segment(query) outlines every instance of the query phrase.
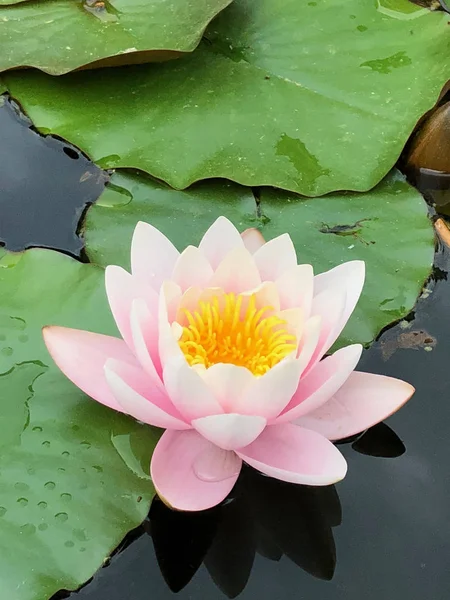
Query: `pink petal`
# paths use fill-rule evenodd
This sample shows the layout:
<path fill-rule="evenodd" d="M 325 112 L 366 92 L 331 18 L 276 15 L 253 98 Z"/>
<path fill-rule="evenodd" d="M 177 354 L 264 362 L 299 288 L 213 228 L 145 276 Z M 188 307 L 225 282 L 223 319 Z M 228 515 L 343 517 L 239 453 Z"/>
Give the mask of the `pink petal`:
<path fill-rule="evenodd" d="M 160 315 L 161 309 L 163 309 L 163 313 L 168 322 L 171 323 L 176 320 L 176 317 L 181 300 L 183 295 L 180 287 L 172 281 L 165 281 L 160 290 L 158 310 L 158 315 Z M 163 303 L 161 306 L 161 299 Z"/>
<path fill-rule="evenodd" d="M 220 288 L 207 288 L 191 287 L 186 290 L 180 299 L 179 302 L 175 319 L 181 326 L 186 326 L 190 323 L 186 317 L 185 311 L 188 311 L 192 313 L 198 310 L 200 302 L 209 302 L 214 297 L 220 297 L 224 295 L 224 291 Z"/>
<path fill-rule="evenodd" d="M 287 271 L 297 266 L 297 258 L 295 248 L 289 234 L 286 233 L 269 241 L 254 253 L 254 259 L 259 271 L 262 281 L 274 281 L 281 276 Z"/>
<path fill-rule="evenodd" d="M 346 305 L 341 319 L 340 326 L 335 332 L 335 338 L 330 345 L 337 339 L 352 313 L 360 297 L 363 288 L 365 277 L 365 265 L 364 261 L 357 260 L 344 263 L 324 273 L 317 275 L 314 280 L 314 295 L 316 296 L 324 292 L 328 293 L 331 303 L 336 293 L 345 292 L 346 298 Z"/>
<path fill-rule="evenodd" d="M 174 360 L 168 361 L 164 369 L 163 376 L 166 389 L 174 405 L 188 421 L 209 415 L 223 413 L 223 408 L 205 382 L 195 369 L 189 366 L 183 356 Z"/>
<path fill-rule="evenodd" d="M 235 248 L 244 248 L 244 243 L 238 231 L 232 223 L 222 215 L 214 222 L 204 235 L 199 245 L 199 248 L 208 260 L 213 269 L 216 269 L 222 260 Z"/>
<path fill-rule="evenodd" d="M 181 330 L 177 338 L 171 326 L 173 319 L 169 323 L 169 310 L 176 313 L 178 304 L 181 297 L 181 291 L 179 287 L 172 282 L 165 282 L 162 286 L 159 300 L 158 321 L 158 330 L 159 334 L 158 347 L 159 354 L 162 367 L 170 360 L 176 358 L 180 358 L 184 356 L 178 343 L 179 335 L 181 335 Z"/>
<path fill-rule="evenodd" d="M 313 368 L 332 345 L 342 329 L 343 315 L 346 309 L 346 293 L 337 291 L 334 297 L 330 297 L 329 292 L 323 292 L 314 298 L 311 311 L 312 316 L 320 317 L 321 321 L 321 328 L 318 342 L 309 363 L 305 371 L 305 375 Z"/>
<path fill-rule="evenodd" d="M 150 312 L 157 314 L 158 300 L 158 295 L 150 286 L 143 283 L 119 266 L 110 265 L 106 267 L 105 274 L 105 283 L 109 304 L 118 328 L 121 335 L 129 347 L 133 350 L 133 343 L 130 322 L 130 313 L 133 300 L 137 298 L 143 298 L 147 304 Z"/>
<path fill-rule="evenodd" d="M 266 281 L 261 284 L 257 287 L 249 290 L 243 293 L 242 296 L 246 297 L 255 296 L 256 307 L 259 309 L 268 306 L 272 307 L 274 312 L 278 312 L 280 309 L 280 304 L 278 290 L 275 283 Z M 249 305 L 245 305 L 246 308 Z"/>
<path fill-rule="evenodd" d="M 190 428 L 172 404 L 167 396 L 148 376 L 143 370 L 110 358 L 104 368 L 106 380 L 117 402 L 122 408 L 124 412 L 145 423 L 158 427 L 181 430 Z"/>
<path fill-rule="evenodd" d="M 151 314 L 144 300 L 140 298 L 134 300 L 131 309 L 130 320 L 133 345 L 137 359 L 141 365 L 155 383 L 161 387 L 163 387 L 161 379 L 161 365 L 159 357 L 158 344 L 158 327 L 157 318 Z"/>
<path fill-rule="evenodd" d="M 140 281 L 149 285 L 158 292 L 163 281 L 171 278 L 172 271 L 179 255 L 179 253 L 170 240 L 156 228 L 149 224 L 142 222 L 138 222 L 134 231 L 131 248 L 131 260 L 132 272 Z"/>
<path fill-rule="evenodd" d="M 314 410 L 329 400 L 345 382 L 353 371 L 359 361 L 362 350 L 361 344 L 356 344 L 341 349 L 317 364 L 306 377 L 302 378 L 296 392 L 291 401 L 283 412 L 275 422 L 280 423 L 290 422 Z"/>
<path fill-rule="evenodd" d="M 251 416 L 236 414 L 219 414 L 205 417 L 191 421 L 192 426 L 204 437 L 214 444 L 225 450 L 233 450 L 246 446 L 255 440 L 259 436 L 266 426 L 266 419 L 259 416 Z"/>
<path fill-rule="evenodd" d="M 222 287 L 226 293 L 234 292 L 236 294 L 251 290 L 257 287 L 261 284 L 261 280 L 258 269 L 251 254 L 243 247 L 235 249 L 228 253 L 218 266 L 210 282 L 210 287 Z"/>
<path fill-rule="evenodd" d="M 176 431 L 166 431 L 158 442 L 151 460 L 151 477 L 159 496 L 170 506 L 178 510 L 191 511 L 199 511 L 213 507 L 220 503 L 232 490 L 238 477 L 241 467 L 241 460 L 232 452 L 226 452 L 216 447 L 193 430 L 180 432 Z"/>
<path fill-rule="evenodd" d="M 179 256 L 174 267 L 171 279 L 178 284 L 183 292 L 189 288 L 194 286 L 201 287 L 206 287 L 213 274 L 213 270 L 208 260 L 201 250 L 193 246 L 188 246 Z"/>
<path fill-rule="evenodd" d="M 249 465 L 274 478 L 293 483 L 318 486 L 328 485 L 336 482 L 344 478 L 347 470 L 347 465 L 344 458 L 334 445 L 318 433 L 290 424 L 267 427 L 258 439 L 247 447 L 235 452 Z"/>
<path fill-rule="evenodd" d="M 277 316 L 281 319 L 285 321 L 285 325 L 283 326 L 289 334 L 295 335 L 297 342 L 297 346 L 301 342 L 304 326 L 304 318 L 303 311 L 299 308 L 290 308 L 277 312 Z"/>
<path fill-rule="evenodd" d="M 389 377 L 360 372 L 353 372 L 342 386 L 330 400 L 315 410 L 302 417 L 297 421 L 299 425 L 318 432 L 333 441 L 354 435 L 384 420 L 399 409 L 414 394 L 414 387 L 404 381 Z"/>
<path fill-rule="evenodd" d="M 297 353 L 298 359 L 302 366 L 302 375 L 310 362 L 319 341 L 322 320 L 320 316 L 315 316 L 308 319 L 304 325 Z"/>
<path fill-rule="evenodd" d="M 278 290 L 280 301 L 281 309 L 300 307 L 303 311 L 306 319 L 310 317 L 312 303 L 314 284 L 314 276 L 312 266 L 307 264 L 297 265 L 287 270 L 279 277 L 275 281 Z"/>
<path fill-rule="evenodd" d="M 241 236 L 243 240 L 245 246 L 250 253 L 253 254 L 266 243 L 264 238 L 262 234 L 258 229 L 254 228 L 249 228 L 242 233 Z"/>
<path fill-rule="evenodd" d="M 232 364 L 218 363 L 207 369 L 202 377 L 206 384 L 222 407 L 225 412 L 233 412 L 231 407 L 245 394 L 247 389 L 252 385 L 256 378 L 249 370 L 244 367 L 238 366 Z"/>
<path fill-rule="evenodd" d="M 230 407 L 231 412 L 248 415 L 255 415 L 263 417 L 269 421 L 279 415 L 289 402 L 296 391 L 298 387 L 301 371 L 301 364 L 296 360 L 288 357 L 276 365 L 266 373 L 260 377 L 255 377 L 253 382 L 244 393 L 236 396 L 234 400 L 231 400 Z"/>
<path fill-rule="evenodd" d="M 115 399 L 106 381 L 104 373 L 104 365 L 110 357 L 138 367 L 138 363 L 124 341 L 120 339 L 86 331 L 54 326 L 49 326 L 43 328 L 43 336 L 49 352 L 54 361 L 64 374 L 78 387 L 89 396 L 100 403 L 120 412 L 124 411 Z"/>

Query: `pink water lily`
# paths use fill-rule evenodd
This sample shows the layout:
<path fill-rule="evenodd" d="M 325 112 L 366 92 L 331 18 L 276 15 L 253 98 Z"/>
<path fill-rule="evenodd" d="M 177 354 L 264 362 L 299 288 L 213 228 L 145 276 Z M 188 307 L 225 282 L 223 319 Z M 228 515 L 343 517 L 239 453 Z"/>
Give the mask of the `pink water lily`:
<path fill-rule="evenodd" d="M 109 303 L 122 339 L 84 331 L 52 326 L 44 328 L 44 339 L 54 360 L 67 377 L 96 401 L 148 424 L 166 429 L 157 445 L 151 460 L 151 476 L 159 496 L 175 509 L 192 511 L 206 509 L 220 503 L 235 486 L 243 461 L 267 475 L 284 481 L 312 485 L 327 485 L 342 479 L 346 475 L 347 463 L 332 441 L 361 432 L 392 414 L 413 394 L 413 386 L 398 379 L 354 371 L 361 355 L 362 345 L 353 344 L 323 358 L 337 339 L 358 301 L 364 283 L 364 262 L 350 261 L 314 277 L 312 265 L 297 263 L 296 251 L 287 233 L 265 243 L 258 230 L 248 230 L 241 235 L 228 219 L 221 217 L 207 230 L 198 247 L 188 246 L 181 254 L 158 229 L 141 221 L 135 228 L 131 251 L 131 274 L 117 266 L 106 267 L 106 287 Z"/>

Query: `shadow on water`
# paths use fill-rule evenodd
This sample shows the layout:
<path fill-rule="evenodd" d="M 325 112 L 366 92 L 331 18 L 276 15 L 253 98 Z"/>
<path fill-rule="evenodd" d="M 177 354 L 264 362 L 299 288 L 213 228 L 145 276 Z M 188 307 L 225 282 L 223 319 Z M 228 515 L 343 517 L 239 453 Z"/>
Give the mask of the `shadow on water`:
<path fill-rule="evenodd" d="M 30 121 L 21 112 L 18 106 L 6 96 L 0 96 L 0 128 L 1 134 L 0 157 L 0 243 L 12 251 L 20 251 L 28 247 L 41 246 L 63 251 L 77 258 L 81 256 L 83 243 L 77 233 L 78 224 L 86 207 L 98 198 L 104 187 L 106 175 L 73 146 L 52 136 L 42 136 L 34 130 Z"/>

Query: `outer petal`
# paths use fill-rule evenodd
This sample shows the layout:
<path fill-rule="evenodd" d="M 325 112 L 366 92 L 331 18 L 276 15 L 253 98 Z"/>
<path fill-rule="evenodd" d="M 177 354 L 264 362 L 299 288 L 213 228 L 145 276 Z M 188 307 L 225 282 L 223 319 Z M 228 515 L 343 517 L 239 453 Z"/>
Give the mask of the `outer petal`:
<path fill-rule="evenodd" d="M 274 281 L 285 272 L 294 268 L 297 264 L 297 258 L 295 248 L 289 234 L 286 233 L 269 241 L 254 253 L 254 259 L 259 271 L 262 281 Z"/>
<path fill-rule="evenodd" d="M 331 301 L 336 293 L 344 291 L 346 296 L 346 302 L 345 309 L 342 316 L 341 329 L 336 332 L 336 340 L 353 311 L 360 297 L 363 288 L 365 277 L 365 265 L 364 261 L 357 260 L 344 263 L 324 273 L 317 275 L 314 280 L 314 295 L 316 296 L 324 292 L 328 293 Z"/>
<path fill-rule="evenodd" d="M 126 413 L 143 422 L 158 427 L 174 429 L 186 429 L 191 428 L 174 407 L 165 393 L 160 390 L 142 369 L 138 369 L 110 358 L 104 367 L 105 377 L 112 392 L 118 403 Z"/>
<path fill-rule="evenodd" d="M 169 310 L 176 313 L 176 309 L 179 303 L 181 296 L 181 291 L 179 287 L 172 282 L 165 282 L 162 287 L 159 299 L 158 320 L 158 334 L 159 332 L 158 348 L 161 364 L 164 370 L 164 365 L 171 359 L 184 357 L 180 348 L 176 337 L 169 321 Z M 179 333 L 181 336 L 181 329 Z"/>
<path fill-rule="evenodd" d="M 261 416 L 269 421 L 277 416 L 284 409 L 291 399 L 298 387 L 302 367 L 299 361 L 291 358 L 287 358 L 276 365 L 261 377 L 255 378 L 253 382 L 242 395 L 236 396 L 231 402 L 230 410 L 235 413 Z"/>
<path fill-rule="evenodd" d="M 160 377 L 161 373 L 161 365 L 159 357 L 158 342 L 158 326 L 157 315 L 150 313 L 145 302 L 142 298 L 134 299 L 131 309 L 130 320 L 132 337 L 135 354 L 141 365 L 151 378 L 161 389 L 163 385 Z"/>
<path fill-rule="evenodd" d="M 343 317 L 346 306 L 346 293 L 338 291 L 332 298 L 328 292 L 323 292 L 314 298 L 311 311 L 311 315 L 315 317 L 320 317 L 321 321 L 321 325 L 319 337 L 317 344 L 309 363 L 305 370 L 305 375 L 311 370 L 329 349 L 337 338 L 343 327 Z"/>
<path fill-rule="evenodd" d="M 340 439 L 354 435 L 382 421 L 398 410 L 414 393 L 414 387 L 401 380 L 384 376 L 360 372 L 354 372 L 330 400 L 317 409 L 300 418 L 296 423 L 302 426 L 320 433 L 329 439 L 334 440 Z"/>
<path fill-rule="evenodd" d="M 303 311 L 306 320 L 309 318 L 311 311 L 314 283 L 314 278 L 313 267 L 307 264 L 299 265 L 295 265 L 284 272 L 281 276 L 277 278 L 275 282 L 279 293 L 280 303 L 282 309 L 300 307 Z"/>
<path fill-rule="evenodd" d="M 178 284 L 183 292 L 192 287 L 206 287 L 214 272 L 208 260 L 201 250 L 193 246 L 188 246 L 179 256 L 174 267 L 171 279 Z"/>
<path fill-rule="evenodd" d="M 216 445 L 225 450 L 233 450 L 246 446 L 255 440 L 259 436 L 266 426 L 266 419 L 259 416 L 249 416 L 237 414 L 222 414 L 202 418 L 192 421 L 192 426 L 204 437 Z"/>
<path fill-rule="evenodd" d="M 139 222 L 134 231 L 131 248 L 131 262 L 132 272 L 140 281 L 149 285 L 158 292 L 163 281 L 169 279 L 179 254 L 179 253 L 167 237 L 157 229 L 151 225 L 143 222 Z"/>
<path fill-rule="evenodd" d="M 152 480 L 159 495 L 167 504 L 176 509 L 187 511 L 199 511 L 213 507 L 220 503 L 232 489 L 238 477 L 241 467 L 241 460 L 232 452 L 226 452 L 216 447 L 193 430 L 183 432 L 167 431 L 163 434 L 154 451 L 151 462 L 151 474 Z"/>
<path fill-rule="evenodd" d="M 344 478 L 348 466 L 344 458 L 334 445 L 318 433 L 290 424 L 268 427 L 258 439 L 250 445 L 236 452 L 249 465 L 270 476 L 288 482 L 319 486 L 332 484 Z"/>
<path fill-rule="evenodd" d="M 130 320 L 131 305 L 134 299 L 139 298 L 144 299 L 151 313 L 157 315 L 158 299 L 158 294 L 148 285 L 142 282 L 119 266 L 111 265 L 106 267 L 105 274 L 105 283 L 109 304 L 118 328 L 121 335 L 130 348 L 134 349 L 131 331 Z"/>
<path fill-rule="evenodd" d="M 245 246 L 250 253 L 253 254 L 260 248 L 265 244 L 265 240 L 262 234 L 258 229 L 254 228 L 249 228 L 242 233 L 241 236 L 243 240 Z"/>
<path fill-rule="evenodd" d="M 176 317 L 181 300 L 183 295 L 180 287 L 172 281 L 165 281 L 160 289 L 158 311 L 158 316 L 160 316 L 162 307 L 163 309 L 163 314 L 168 322 L 171 323 L 176 320 Z M 161 308 L 161 298 L 164 301 Z"/>
<path fill-rule="evenodd" d="M 361 355 L 362 347 L 359 343 L 341 349 L 320 362 L 316 366 L 306 377 L 302 378 L 296 392 L 291 401 L 283 412 L 278 418 L 276 422 L 281 423 L 292 421 L 314 410 L 329 400 L 345 382 L 353 371 L 357 364 Z"/>
<path fill-rule="evenodd" d="M 235 248 L 244 248 L 244 243 L 238 231 L 232 223 L 226 218 L 221 216 L 214 222 L 204 235 L 199 245 L 199 248 L 207 258 L 213 269 L 216 269 L 222 260 Z"/>
<path fill-rule="evenodd" d="M 189 421 L 210 415 L 223 413 L 223 408 L 200 375 L 191 367 L 187 363 L 184 356 L 168 362 L 165 366 L 163 376 L 166 389 L 175 407 L 184 415 L 185 419 Z"/>
<path fill-rule="evenodd" d="M 103 368 L 109 358 L 114 358 L 138 367 L 138 363 L 123 340 L 116 338 L 86 331 L 54 326 L 48 326 L 43 329 L 44 340 L 53 359 L 62 372 L 78 387 L 84 392 L 100 403 L 120 412 L 124 412 L 122 407 L 116 401 L 106 381 Z"/>
<path fill-rule="evenodd" d="M 302 374 L 303 374 L 315 351 L 319 340 L 321 327 L 321 316 L 315 316 L 307 320 L 304 326 L 297 354 L 298 358 L 302 365 Z"/>
<path fill-rule="evenodd" d="M 261 280 L 258 269 L 251 254 L 243 247 L 235 249 L 228 253 L 218 266 L 210 282 L 210 287 L 222 287 L 226 293 L 234 292 L 236 294 L 251 290 L 257 287 L 261 284 Z"/>

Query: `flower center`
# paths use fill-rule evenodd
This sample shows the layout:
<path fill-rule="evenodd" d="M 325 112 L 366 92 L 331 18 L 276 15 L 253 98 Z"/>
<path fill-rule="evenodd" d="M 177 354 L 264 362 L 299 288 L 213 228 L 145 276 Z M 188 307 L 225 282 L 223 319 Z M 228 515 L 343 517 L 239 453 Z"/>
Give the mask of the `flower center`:
<path fill-rule="evenodd" d="M 190 365 L 203 365 L 206 369 L 217 363 L 229 363 L 245 367 L 258 376 L 262 375 L 296 349 L 297 343 L 296 336 L 288 333 L 286 321 L 276 316 L 270 316 L 274 309 L 269 305 L 257 310 L 255 295 L 245 296 L 229 293 L 219 297 L 215 296 L 205 302 L 200 302 L 196 311 L 183 310 L 189 324 L 183 327 L 179 345 Z M 242 307 L 244 300 L 248 303 L 246 308 Z"/>

